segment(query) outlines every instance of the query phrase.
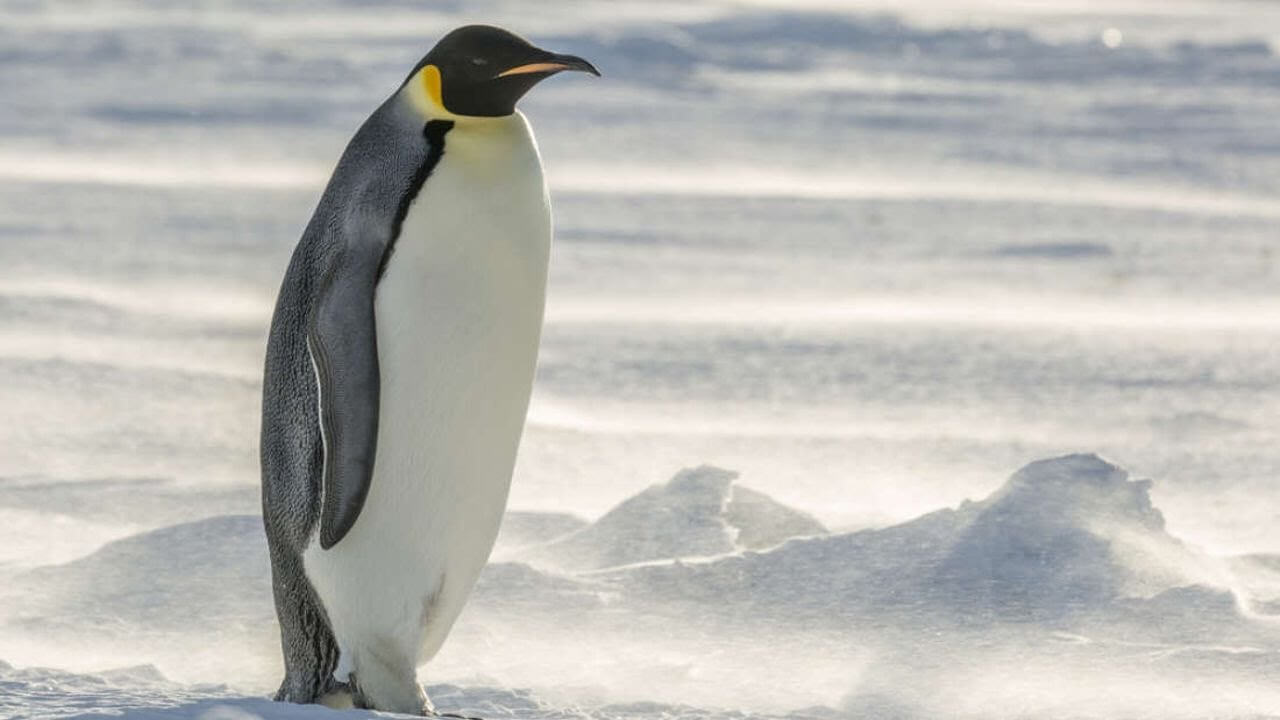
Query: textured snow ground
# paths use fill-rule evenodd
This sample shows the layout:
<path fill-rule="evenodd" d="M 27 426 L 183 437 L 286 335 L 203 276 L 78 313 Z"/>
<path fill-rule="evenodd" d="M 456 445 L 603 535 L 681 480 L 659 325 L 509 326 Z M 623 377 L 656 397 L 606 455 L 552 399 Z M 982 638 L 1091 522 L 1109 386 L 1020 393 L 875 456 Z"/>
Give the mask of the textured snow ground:
<path fill-rule="evenodd" d="M 557 232 L 548 322 L 535 396 L 501 544 L 453 638 L 424 675 L 440 708 L 496 717 L 813 716 L 900 717 L 1242 717 L 1280 715 L 1275 620 L 1280 608 L 1280 442 L 1280 264 L 1275 229 L 1280 203 L 1280 6 L 1270 2 L 773 1 L 381 4 L 375 5 L 37 1 L 0 4 L 0 401 L 0 660 L 0 717 L 324 717 L 328 712 L 265 703 L 279 672 L 255 495 L 258 379 L 267 314 L 287 256 L 346 137 L 442 30 L 468 20 L 495 21 L 597 62 L 605 79 L 554 79 L 527 100 L 555 193 Z M 1094 451 L 1154 485 L 1129 483 L 1115 467 L 1081 454 L 1005 479 L 1032 460 Z M 703 462 L 741 473 L 705 470 L 646 491 Z"/>
<path fill-rule="evenodd" d="M 623 502 L 592 523 L 522 513 L 523 534 L 506 536 L 433 672 L 460 678 L 459 684 L 431 687 L 437 707 L 485 717 L 724 717 L 744 708 L 749 714 L 795 717 L 1116 717 L 1195 717 L 1280 713 L 1280 692 L 1271 681 L 1280 663 L 1280 565 L 1273 556 L 1215 558 L 1171 535 L 1149 495 L 1152 485 L 1093 455 L 1073 455 L 1029 464 L 987 497 L 883 529 L 831 533 L 812 518 L 734 482 L 732 473 L 708 466 L 688 470 Z M 245 696 L 278 674 L 265 546 L 256 515 L 220 515 L 117 540 L 78 560 L 13 575 L 2 644 L 9 648 L 49 645 L 84 666 L 147 660 L 145 664 L 99 673 L 0 666 L 1 708 L 29 717 L 57 717 L 95 711 L 138 717 L 296 718 L 309 711 Z M 201 678 L 220 678 L 219 685 L 190 683 Z"/>

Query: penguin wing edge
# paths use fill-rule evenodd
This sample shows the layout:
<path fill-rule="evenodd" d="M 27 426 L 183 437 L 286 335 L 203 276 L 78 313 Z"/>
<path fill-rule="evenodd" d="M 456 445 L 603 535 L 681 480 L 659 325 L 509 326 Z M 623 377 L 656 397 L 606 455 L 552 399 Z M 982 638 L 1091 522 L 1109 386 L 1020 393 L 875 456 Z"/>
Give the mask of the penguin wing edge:
<path fill-rule="evenodd" d="M 378 425 L 380 384 L 374 311 L 377 259 L 372 264 L 343 254 L 325 277 L 307 333 L 307 345 L 316 377 L 319 400 L 319 420 L 324 456 L 322 475 L 319 539 L 322 549 L 327 550 L 342 540 L 356 522 L 369 491 L 375 460 Z"/>

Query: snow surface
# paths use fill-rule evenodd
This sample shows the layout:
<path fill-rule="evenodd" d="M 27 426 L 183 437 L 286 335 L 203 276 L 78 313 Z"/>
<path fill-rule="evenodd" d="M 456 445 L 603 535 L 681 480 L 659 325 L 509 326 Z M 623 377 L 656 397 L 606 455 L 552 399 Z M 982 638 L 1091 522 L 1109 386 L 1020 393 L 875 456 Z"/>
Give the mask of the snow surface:
<path fill-rule="evenodd" d="M 258 387 L 267 316 L 288 255 L 346 138 L 442 30 L 467 21 L 498 22 L 597 63 L 605 78 L 555 78 L 523 103 L 538 134 L 554 196 L 557 228 L 543 353 L 508 517 L 494 558 L 444 652 L 423 672 L 438 707 L 491 717 L 1251 717 L 1280 715 L 1275 616 L 1280 615 L 1279 394 L 1280 45 L 1280 4 L 1237 0 L 1046 0 L 726 0 L 544 3 L 486 0 L 430 4 L 28 0 L 0 5 L 0 401 L 0 717 L 325 717 L 330 711 L 266 703 L 280 673 L 256 491 Z"/>
<path fill-rule="evenodd" d="M 715 509 L 732 503 L 732 474 L 709 466 L 683 471 L 666 484 L 644 491 L 580 530 L 538 544 L 530 562 L 495 562 L 486 569 L 439 666 L 469 681 L 431 688 L 437 706 L 486 717 L 591 717 L 724 716 L 737 703 L 755 715 L 818 716 L 1002 717 L 1003 704 L 1016 700 L 1032 714 L 1052 716 L 1064 706 L 1085 717 L 1139 712 L 1158 718 L 1280 709 L 1269 679 L 1280 662 L 1280 618 L 1266 613 L 1278 596 L 1245 590 L 1268 560 L 1213 558 L 1169 535 L 1149 493 L 1152 485 L 1093 455 L 1072 455 L 1028 464 L 988 497 L 882 529 L 828 534 L 810 524 L 793 525 L 803 534 L 760 551 L 707 542 L 710 513 L 691 513 L 690 493 L 707 492 Z M 1 707 L 20 717 L 75 717 L 91 711 L 135 717 L 301 718 L 304 710 L 245 695 L 250 687 L 264 693 L 277 668 L 268 562 L 258 516 L 232 514 L 184 523 L 112 542 L 79 561 L 22 572 L 11 580 L 19 591 L 6 606 L 3 644 L 10 650 L 42 642 L 90 664 L 151 657 L 153 662 L 100 673 L 0 665 Z M 779 520 L 805 517 L 757 492 L 749 494 L 760 512 L 736 526 L 742 535 L 776 531 Z M 647 561 L 609 553 L 638 527 L 663 528 L 668 552 L 650 559 L 657 546 L 639 541 Z M 619 565 L 568 570 L 584 551 L 572 538 L 593 538 Z M 984 678 L 1007 678 L 1005 693 L 964 691 L 979 667 Z M 1189 678 L 1218 699 L 1188 707 L 1182 684 Z M 1081 686 L 1046 691 L 1049 675 L 1070 671 Z M 1079 706 L 1098 685 L 1115 695 Z M 498 552 L 529 553 L 527 545 Z"/>
<path fill-rule="evenodd" d="M 707 466 L 683 470 L 664 485 L 650 488 L 620 504 L 590 525 L 522 553 L 516 558 L 569 570 L 597 569 L 682 556 L 705 556 L 729 553 L 742 549 L 759 549 L 776 545 L 794 536 L 826 534 L 826 529 L 814 518 L 780 504 L 763 494 L 732 484 L 738 473 Z"/>

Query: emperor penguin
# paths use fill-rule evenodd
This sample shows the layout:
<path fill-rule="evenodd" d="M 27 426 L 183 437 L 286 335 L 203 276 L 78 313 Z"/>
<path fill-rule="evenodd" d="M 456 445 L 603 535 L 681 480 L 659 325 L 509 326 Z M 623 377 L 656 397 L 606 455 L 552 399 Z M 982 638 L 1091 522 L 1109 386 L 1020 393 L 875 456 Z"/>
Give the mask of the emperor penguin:
<path fill-rule="evenodd" d="M 532 386 L 543 316 L 551 233 L 549 201 L 536 141 L 516 102 L 537 83 L 564 70 L 600 74 L 583 58 L 546 51 L 501 28 L 473 24 L 447 33 L 360 127 L 345 149 L 290 261 L 276 304 L 266 352 L 261 434 L 262 497 L 286 675 L 275 699 L 303 703 L 347 701 L 361 708 L 416 714 L 434 713 L 415 671 L 438 652 L 490 554 L 504 510 Z"/>

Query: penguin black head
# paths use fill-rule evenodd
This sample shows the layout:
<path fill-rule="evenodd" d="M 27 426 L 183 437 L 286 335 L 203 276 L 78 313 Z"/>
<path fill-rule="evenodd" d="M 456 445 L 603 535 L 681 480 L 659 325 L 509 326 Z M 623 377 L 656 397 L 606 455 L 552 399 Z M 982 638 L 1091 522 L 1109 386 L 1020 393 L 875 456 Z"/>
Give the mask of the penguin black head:
<path fill-rule="evenodd" d="M 577 56 L 554 53 L 538 48 L 519 36 L 498 27 L 483 25 L 470 25 L 455 29 L 442 38 L 420 62 L 406 82 L 421 81 L 428 97 L 450 114 L 462 116 L 497 117 L 513 114 L 517 101 L 539 81 L 565 70 L 588 72 L 597 76 L 601 75 L 592 64 Z"/>

